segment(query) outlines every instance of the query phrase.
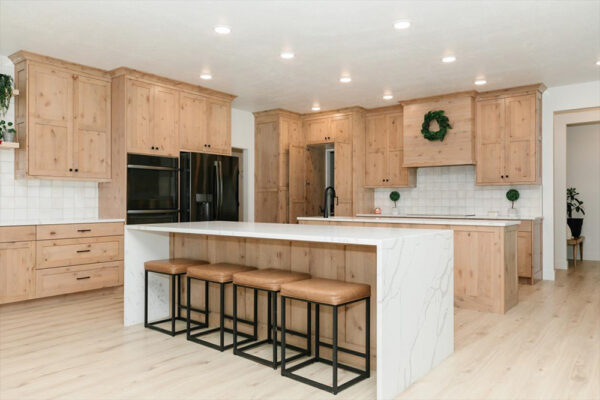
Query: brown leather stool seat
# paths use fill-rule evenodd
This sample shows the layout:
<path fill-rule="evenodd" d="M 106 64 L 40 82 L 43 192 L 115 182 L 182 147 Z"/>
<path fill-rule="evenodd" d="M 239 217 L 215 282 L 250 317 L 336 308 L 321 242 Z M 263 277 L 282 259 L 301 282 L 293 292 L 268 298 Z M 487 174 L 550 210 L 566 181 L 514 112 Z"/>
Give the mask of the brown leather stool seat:
<path fill-rule="evenodd" d="M 216 263 L 214 264 L 209 264 L 192 266 L 187 269 L 187 275 L 191 278 L 220 283 L 228 283 L 233 281 L 234 274 L 254 270 L 257 268 L 246 266 L 227 263 Z"/>
<path fill-rule="evenodd" d="M 198 260 L 183 258 L 170 258 L 172 259 L 167 259 L 146 261 L 144 264 L 145 270 L 159 273 L 175 275 L 180 274 L 185 274 L 189 266 L 194 266 L 208 264 L 208 262 L 203 260 Z"/>
<path fill-rule="evenodd" d="M 310 279 L 287 283 L 281 285 L 281 295 L 292 298 L 300 299 L 323 304 L 332 305 L 338 305 L 369 297 L 371 290 L 369 285 L 365 284 L 318 278 L 312 278 Z"/>
<path fill-rule="evenodd" d="M 190 310 L 198 312 L 204 311 L 190 306 L 188 308 L 189 302 L 182 306 L 181 297 L 181 276 L 186 274 L 188 268 L 201 265 L 208 264 L 208 261 L 183 258 L 169 258 L 171 259 L 152 260 L 144 262 L 145 274 L 144 317 L 144 327 L 151 329 L 173 336 L 187 332 L 187 329 L 176 331 L 176 321 L 187 321 L 181 315 L 181 309 L 188 309 L 188 315 Z M 150 272 L 161 274 L 170 275 L 171 285 L 171 314 L 170 318 L 152 322 L 149 322 L 148 315 L 148 277 Z M 170 330 L 157 326 L 166 322 L 171 322 L 171 328 Z M 203 324 L 194 320 L 189 320 L 195 324 L 194 330 L 203 326 Z"/>
<path fill-rule="evenodd" d="M 238 273 L 234 275 L 233 280 L 234 284 L 248 287 L 277 292 L 280 290 L 282 284 L 308 279 L 310 278 L 310 274 L 271 268 L 266 269 L 258 269 L 253 271 Z"/>
<path fill-rule="evenodd" d="M 284 362 L 284 359 L 278 360 L 277 348 L 279 344 L 278 337 L 278 322 L 277 297 L 283 284 L 310 279 L 310 274 L 272 268 L 265 268 L 252 271 L 237 273 L 233 275 L 234 293 L 233 326 L 233 342 L 234 354 L 271 367 L 275 369 Z M 237 341 L 237 337 L 240 333 L 237 329 L 237 323 L 239 319 L 237 315 L 237 291 L 238 287 L 254 289 L 255 297 L 255 310 L 257 301 L 256 290 L 267 291 L 267 338 L 259 341 L 255 329 L 254 342 L 242 347 L 237 347 L 242 343 Z M 297 353 L 285 360 L 290 362 L 302 357 L 310 355 L 311 343 L 310 327 L 311 313 L 311 306 L 307 305 L 307 333 L 289 331 L 289 333 L 306 338 L 306 348 L 289 345 L 287 346 Z M 268 359 L 259 356 L 248 351 L 265 344 L 270 344 L 272 348 L 272 356 Z"/>

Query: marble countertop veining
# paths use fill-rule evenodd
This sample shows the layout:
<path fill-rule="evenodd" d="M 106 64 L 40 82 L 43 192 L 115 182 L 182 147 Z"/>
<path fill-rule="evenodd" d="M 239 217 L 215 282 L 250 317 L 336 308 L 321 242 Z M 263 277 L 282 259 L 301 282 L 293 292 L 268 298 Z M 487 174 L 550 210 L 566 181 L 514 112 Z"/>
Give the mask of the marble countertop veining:
<path fill-rule="evenodd" d="M 126 230 L 133 230 L 193 234 L 272 239 L 315 242 L 366 245 L 378 245 L 404 237 L 425 236 L 439 234 L 445 230 L 413 229 L 381 228 L 374 230 L 372 228 L 340 226 L 260 223 L 221 221 L 210 221 L 206 222 L 188 222 L 153 224 L 126 225 Z"/>
<path fill-rule="evenodd" d="M 453 225 L 476 226 L 512 226 L 521 224 L 518 220 L 492 220 L 470 219 L 435 218 L 400 217 L 398 216 L 390 217 L 371 216 L 365 217 L 336 217 L 324 218 L 320 216 L 316 216 L 314 217 L 298 217 L 298 221 L 309 221 L 354 222 L 377 223 L 387 223 L 431 225 Z"/>
<path fill-rule="evenodd" d="M 424 214 L 420 215 L 414 214 L 401 214 L 397 215 L 389 214 L 380 214 L 368 213 L 362 214 L 358 213 L 356 217 L 366 217 L 389 218 L 418 218 L 422 219 L 425 218 L 446 219 L 489 220 L 527 220 L 538 221 L 544 218 L 540 216 L 514 216 L 500 215 L 496 216 L 484 215 L 430 215 Z"/>
<path fill-rule="evenodd" d="M 62 219 L 58 220 L 48 219 L 50 220 L 42 219 L 28 219 L 22 220 L 0 221 L 0 227 L 15 226 L 42 225 L 67 224 L 95 223 L 125 222 L 125 219 L 109 219 L 87 218 L 83 218 L 79 219 Z"/>

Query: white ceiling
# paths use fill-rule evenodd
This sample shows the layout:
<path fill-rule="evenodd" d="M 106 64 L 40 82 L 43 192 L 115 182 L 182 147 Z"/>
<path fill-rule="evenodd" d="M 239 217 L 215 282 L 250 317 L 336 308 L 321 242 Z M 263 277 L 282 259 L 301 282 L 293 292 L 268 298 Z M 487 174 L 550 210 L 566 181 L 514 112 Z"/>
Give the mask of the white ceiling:
<path fill-rule="evenodd" d="M 600 79 L 600 67 L 594 64 L 600 59 L 600 1 L 344 1 L 76 1 L 0 1 L 0 54 L 7 55 L 22 49 L 106 69 L 126 66 L 205 86 L 237 95 L 234 107 L 251 111 L 281 108 L 307 113 L 314 102 L 319 103 L 323 110 L 355 105 L 369 108 L 390 104 L 398 100 L 471 89 L 486 90 L 540 82 L 552 86 Z M 218 23 L 233 27 L 229 36 L 217 36 L 212 29 Z M 403 32 L 392 29 L 394 21 L 407 18 L 412 26 Z M 279 58 L 280 51 L 288 49 L 297 54 L 295 59 L 286 61 Z M 342 85 L 338 79 L 343 72 L 352 75 L 352 83 Z M 213 73 L 212 81 L 202 81 L 199 76 L 204 69 Z M 474 87 L 473 80 L 483 76 L 489 83 L 483 87 Z M 443 65 L 441 57 L 455 54 L 457 62 Z M 387 89 L 395 95 L 394 100 L 386 102 L 380 97 Z"/>

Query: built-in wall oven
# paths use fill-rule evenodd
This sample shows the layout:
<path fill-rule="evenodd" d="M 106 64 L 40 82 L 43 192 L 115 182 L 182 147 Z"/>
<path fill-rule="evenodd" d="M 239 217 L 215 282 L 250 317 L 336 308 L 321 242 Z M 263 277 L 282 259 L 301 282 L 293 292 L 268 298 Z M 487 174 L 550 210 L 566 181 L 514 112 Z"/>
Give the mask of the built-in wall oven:
<path fill-rule="evenodd" d="M 136 224 L 177 222 L 179 213 L 178 200 L 178 158 L 127 154 L 127 224 Z"/>

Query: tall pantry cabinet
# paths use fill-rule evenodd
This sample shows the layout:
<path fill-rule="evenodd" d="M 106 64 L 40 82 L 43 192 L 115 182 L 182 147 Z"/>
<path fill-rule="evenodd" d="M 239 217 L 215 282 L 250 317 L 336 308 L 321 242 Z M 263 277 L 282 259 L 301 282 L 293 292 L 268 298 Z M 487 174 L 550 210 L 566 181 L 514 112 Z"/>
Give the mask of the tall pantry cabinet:
<path fill-rule="evenodd" d="M 107 181 L 111 179 L 111 90 L 110 75 L 105 71 L 24 51 L 20 51 L 10 56 L 15 66 L 15 87 L 20 91 L 15 101 L 15 120 L 20 148 L 16 150 L 15 163 L 15 172 L 18 177 L 28 177 L 78 180 Z"/>

